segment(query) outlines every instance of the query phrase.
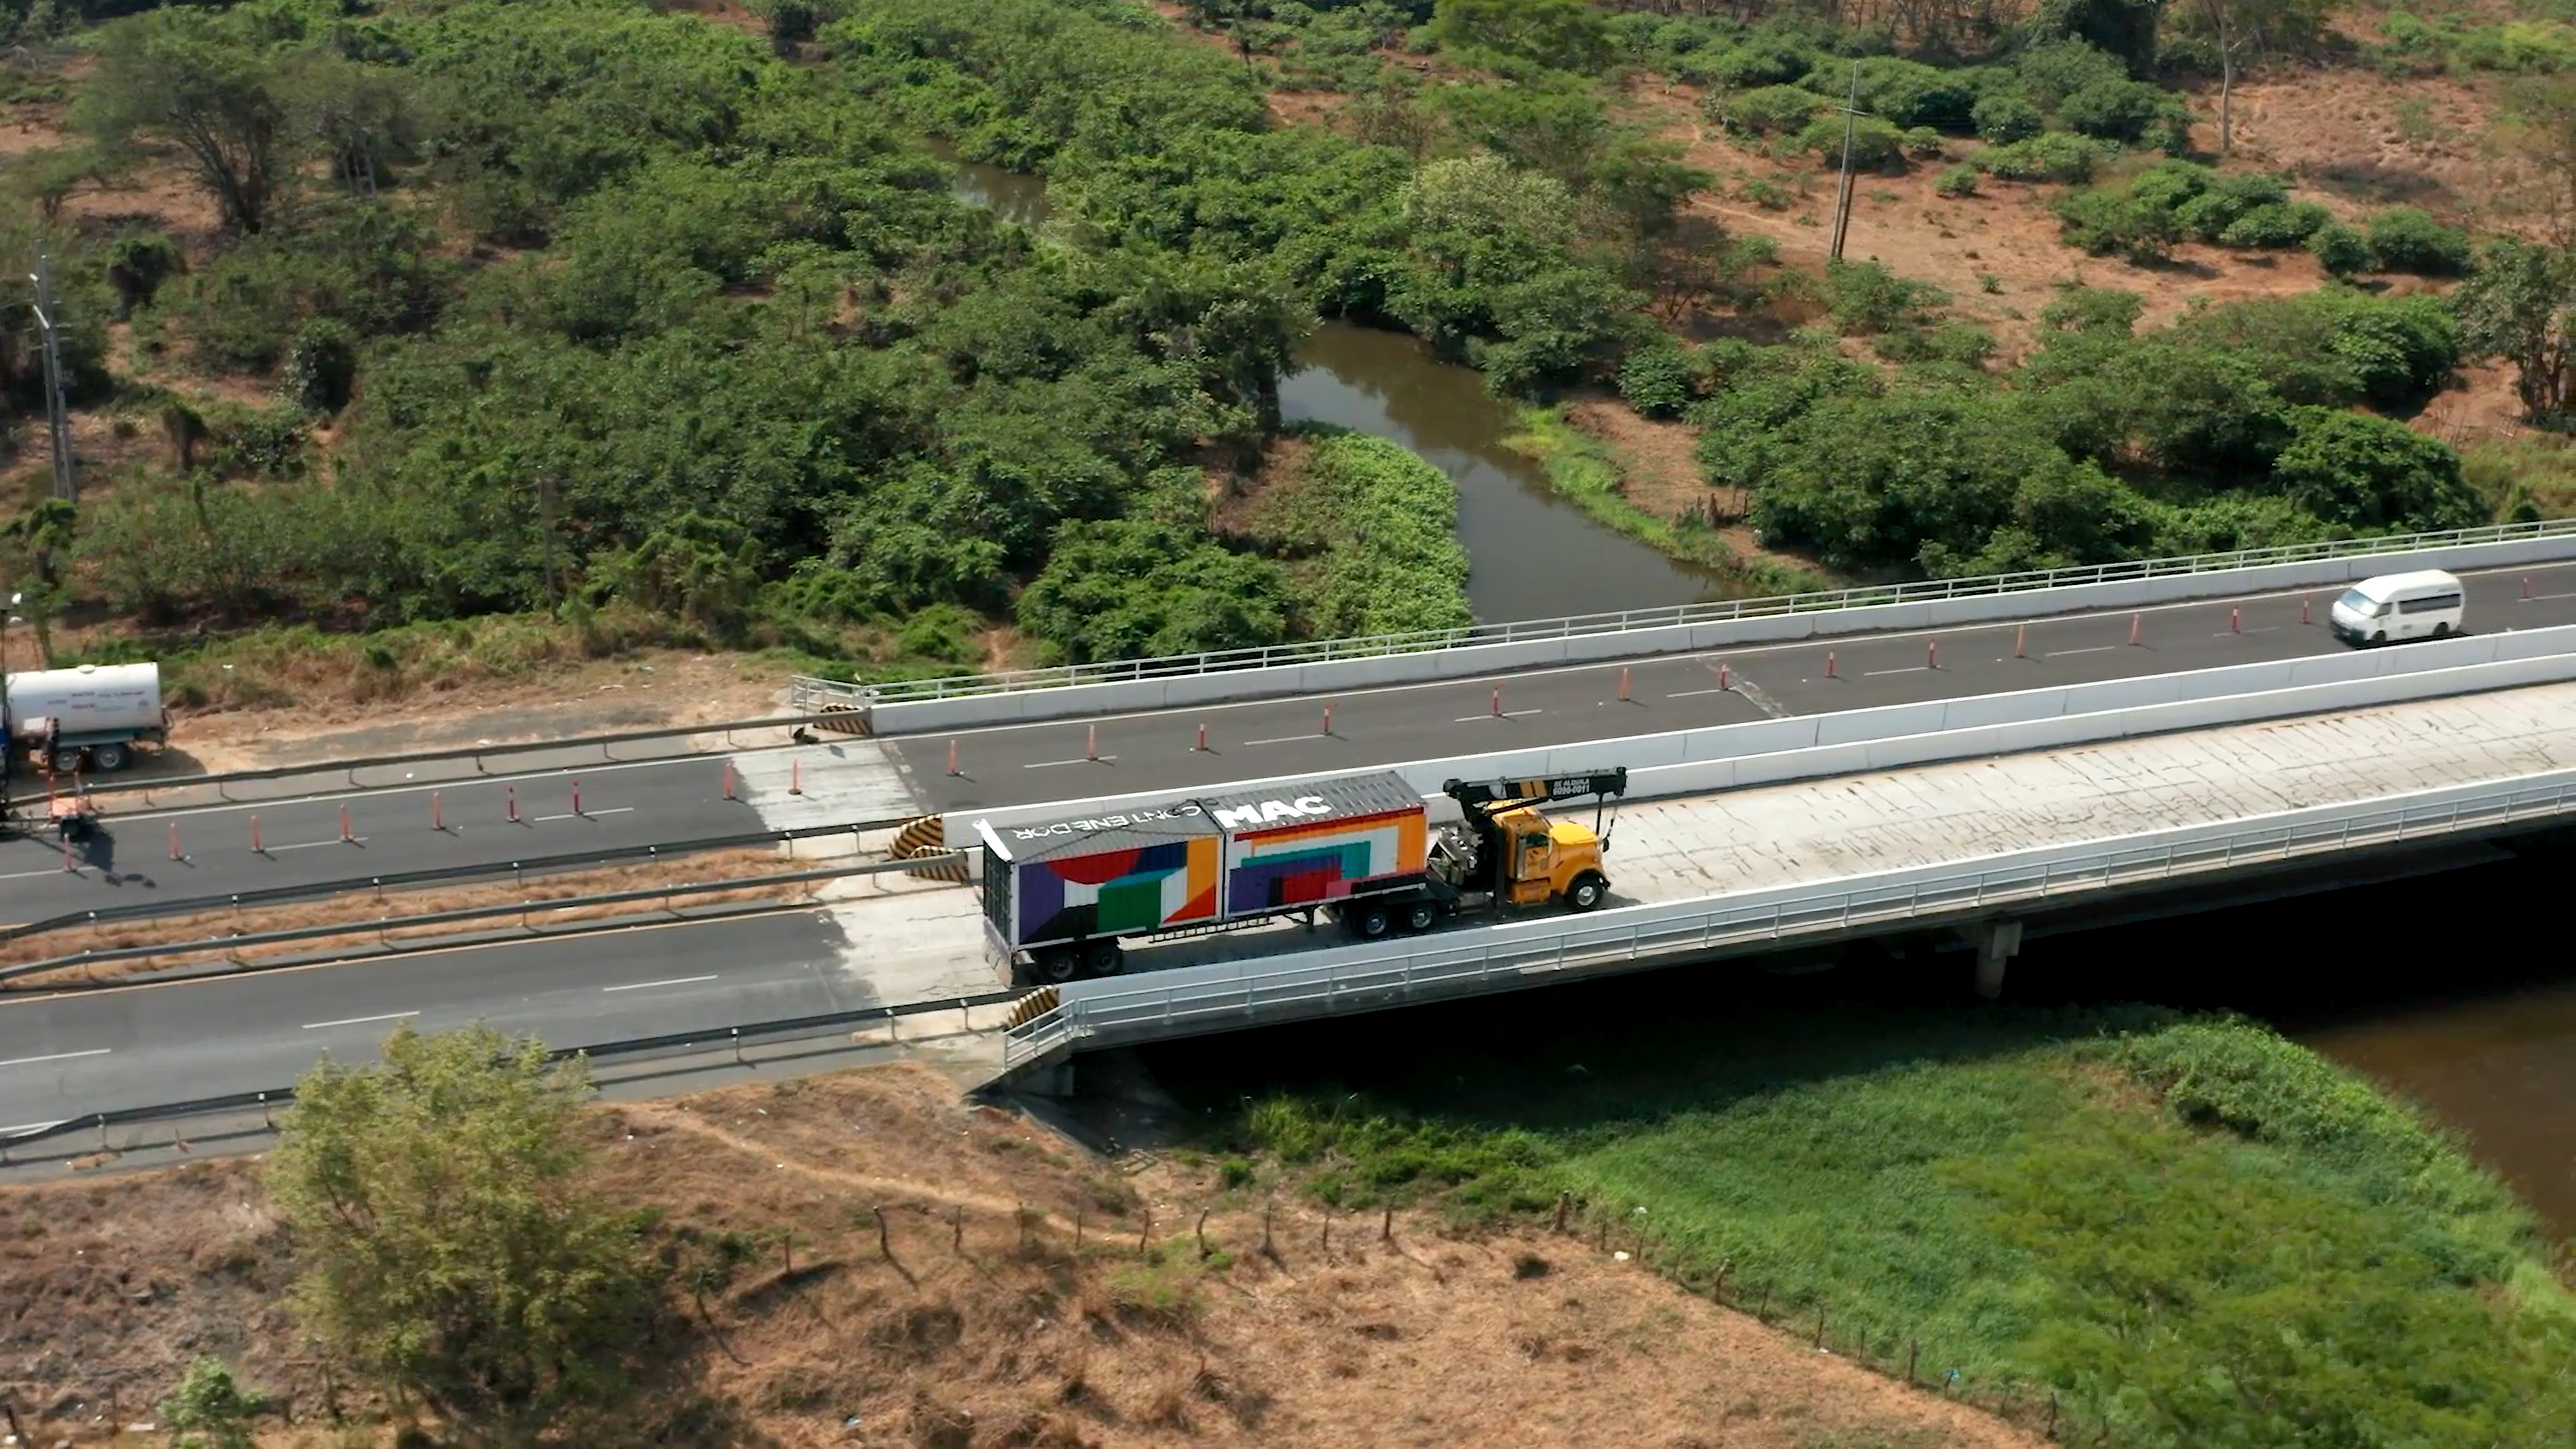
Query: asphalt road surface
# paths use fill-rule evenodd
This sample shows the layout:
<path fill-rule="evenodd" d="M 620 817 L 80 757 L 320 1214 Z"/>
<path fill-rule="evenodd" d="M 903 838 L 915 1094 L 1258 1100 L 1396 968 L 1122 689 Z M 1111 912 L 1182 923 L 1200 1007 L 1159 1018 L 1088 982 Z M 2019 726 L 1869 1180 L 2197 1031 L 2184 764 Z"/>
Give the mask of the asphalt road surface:
<path fill-rule="evenodd" d="M 1185 789 L 1221 783 L 1682 729 L 2340 652 L 2323 623 L 2333 589 L 2180 603 L 2143 612 L 2139 645 L 2129 645 L 2130 610 L 2030 621 L 2021 658 L 2012 657 L 2022 625 L 1845 638 L 1492 675 L 1318 696 L 841 742 L 736 755 L 743 799 L 723 799 L 724 756 L 602 765 L 538 776 L 436 784 L 440 829 L 432 829 L 432 785 L 161 813 L 118 805 L 70 872 L 51 837 L 0 841 L 0 922 L 27 921 L 149 897 L 220 900 L 231 892 L 447 866 L 501 866 L 531 856 L 712 837 L 780 826 L 788 759 L 800 761 L 806 795 L 795 823 L 823 822 L 834 799 L 866 800 L 865 818 Z M 2576 563 L 2467 575 L 2469 628 L 2488 631 L 2576 624 Z M 950 741 L 956 741 L 961 776 L 946 774 Z M 184 860 L 169 859 L 173 825 Z M 354 841 L 340 839 L 344 806 Z"/>
<path fill-rule="evenodd" d="M 2067 685 L 2343 652 L 2325 624 L 2336 589 L 2209 600 L 1939 632 L 1847 637 L 1361 690 L 1342 694 L 962 730 L 885 742 L 928 807 L 946 811 L 1186 789 L 1230 781 L 1361 769 L 1380 764 L 1567 744 L 1757 720 Z M 2576 624 L 2576 564 L 2463 575 L 2471 633 Z M 962 776 L 946 774 L 952 738 Z M 1615 748 L 1604 748 L 1603 767 L 1620 764 Z"/>
<path fill-rule="evenodd" d="M 570 1046 L 859 1009 L 879 1003 L 838 965 L 843 936 L 825 912 L 797 913 L 651 927 L 542 942 L 470 947 L 391 959 L 0 1002 L 0 1133 L 92 1112 L 260 1090 L 291 1083 L 327 1052 L 345 1061 L 368 1060 L 400 1020 L 430 1032 L 483 1020 L 506 1032 L 535 1034 L 552 1046 Z"/>

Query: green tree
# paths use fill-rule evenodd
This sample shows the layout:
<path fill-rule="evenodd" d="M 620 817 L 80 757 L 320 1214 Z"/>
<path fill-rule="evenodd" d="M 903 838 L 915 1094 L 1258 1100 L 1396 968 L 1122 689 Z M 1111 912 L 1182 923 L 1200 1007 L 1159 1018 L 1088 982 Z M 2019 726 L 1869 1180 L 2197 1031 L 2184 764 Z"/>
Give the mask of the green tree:
<path fill-rule="evenodd" d="M 1613 50 L 1605 19 L 1580 0 L 1439 0 L 1429 34 L 1445 49 L 1518 60 L 1541 67 L 1589 73 L 1605 66 Z"/>
<path fill-rule="evenodd" d="M 176 1432 L 175 1449 L 253 1449 L 252 1423 L 264 1405 L 260 1396 L 242 1388 L 222 1360 L 202 1355 L 192 1361 L 171 1394 L 160 1402 L 160 1413 L 167 1426 Z"/>
<path fill-rule="evenodd" d="M 2293 437 L 2274 460 L 2272 486 L 2296 505 L 2348 532 L 2385 529 L 2436 530 L 2469 526 L 2486 521 L 2486 510 L 2461 474 L 2459 458 L 2450 446 L 2387 418 L 2342 409 L 2303 407 L 2292 410 Z"/>
<path fill-rule="evenodd" d="M 633 1218 L 600 1201 L 581 1179 L 587 1156 L 577 1118 L 591 1087 L 581 1059 L 551 1066 L 539 1042 L 510 1040 L 482 1025 L 429 1037 L 401 1027 L 383 1043 L 381 1063 L 355 1069 L 326 1060 L 303 1077 L 266 1178 L 292 1236 L 301 1271 L 290 1298 L 301 1329 L 326 1356 L 389 1392 L 412 1395 L 450 1422 L 497 1444 L 523 1444 L 582 1410 L 615 1403 L 659 1303 Z"/>
<path fill-rule="evenodd" d="M 294 165 L 293 113 L 286 76 L 275 57 L 246 44 L 232 31 L 228 17 L 201 8 L 180 7 L 134 16 L 109 26 L 101 34 L 98 68 L 75 107 L 75 122 L 112 153 L 132 154 L 138 143 L 160 141 L 177 145 L 201 185 L 214 197 L 226 223 L 245 233 L 258 233 L 268 221 L 276 195 Z"/>
<path fill-rule="evenodd" d="M 1277 565 L 1190 538 L 1170 528 L 1136 519 L 1068 523 L 1057 535 L 1047 566 L 1021 595 L 1016 608 L 1021 625 L 1068 662 L 1177 655 L 1271 644 L 1286 637 L 1286 587 Z"/>
<path fill-rule="evenodd" d="M 2503 358 L 2515 367 L 2517 393 L 2528 421 L 2538 426 L 2563 427 L 2569 417 L 2571 366 L 2576 366 L 2576 254 L 2564 248 L 2508 239 L 2491 244 L 2457 298 L 2467 350 L 2474 356 Z"/>

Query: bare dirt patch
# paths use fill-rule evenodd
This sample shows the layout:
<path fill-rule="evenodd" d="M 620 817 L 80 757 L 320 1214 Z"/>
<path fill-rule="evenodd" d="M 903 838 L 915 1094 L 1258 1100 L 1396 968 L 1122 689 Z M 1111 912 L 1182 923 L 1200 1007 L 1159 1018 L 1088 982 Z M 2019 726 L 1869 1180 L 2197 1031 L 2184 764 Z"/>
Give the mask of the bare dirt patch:
<path fill-rule="evenodd" d="M 1467 1232 L 1399 1213 L 1392 1232 L 1280 1204 L 1265 1256 L 1261 1200 L 1164 1161 L 1095 1159 L 1001 1111 L 967 1105 L 927 1069 L 889 1068 L 596 1111 L 599 1179 L 615 1196 L 662 1210 L 659 1235 L 740 1236 L 756 1255 L 681 1313 L 708 1326 L 663 1376 L 730 1401 L 748 1429 L 780 1445 L 1080 1445 L 1479 1446 L 1715 1445 L 1767 1449 L 1846 1443 L 2033 1449 L 2042 1441 L 1963 1405 L 1918 1392 L 1680 1291 L 1573 1239 L 1533 1231 Z M 251 1162 L 0 1192 L 0 1299 L 30 1308 L 0 1323 L 0 1388 L 33 1407 L 45 1441 L 101 1442 L 103 1424 L 137 1416 L 196 1352 L 229 1356 L 299 1425 L 322 1420 L 326 1392 L 317 1366 L 298 1356 L 278 1294 L 294 1273 L 290 1246 L 268 1212 Z"/>

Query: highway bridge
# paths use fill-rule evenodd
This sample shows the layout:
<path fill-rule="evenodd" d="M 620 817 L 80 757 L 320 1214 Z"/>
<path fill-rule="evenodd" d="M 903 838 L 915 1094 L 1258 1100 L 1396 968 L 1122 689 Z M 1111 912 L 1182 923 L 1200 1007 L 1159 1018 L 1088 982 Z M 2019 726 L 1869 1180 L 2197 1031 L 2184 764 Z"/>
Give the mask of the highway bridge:
<path fill-rule="evenodd" d="M 506 776 L 328 791 L 296 798 L 156 811 L 113 800 L 106 829 L 70 861 L 46 838 L 0 841 L 0 921 L 28 921 L 145 899 L 223 899 L 235 893 L 448 867 L 503 867 L 522 859 L 923 813 L 986 809 L 1112 793 L 1157 793 L 1242 779 L 1346 771 L 1401 761 L 1610 740 L 1650 733 L 2343 653 L 2322 625 L 2334 588 L 2232 593 L 2221 588 L 2206 597 L 2140 609 L 2053 612 L 2051 593 L 2018 595 L 2030 616 L 1984 626 L 1867 634 L 1504 671 L 1307 695 L 1038 720 L 637 762 L 592 762 Z M 2479 631 L 2514 631 L 2576 623 L 2576 563 L 2512 565 L 2464 575 Z"/>
<path fill-rule="evenodd" d="M 1313 702 L 1039 723 L 959 736 L 964 795 L 1010 765 L 975 761 L 1014 741 L 1018 780 L 991 804 L 1154 792 L 1194 783 L 1397 763 L 1414 774 L 1475 773 L 1499 758 L 1652 757 L 1639 777 L 1656 802 L 1628 807 L 1616 838 L 1613 910 L 1455 929 L 1386 948 L 1320 943 L 1282 926 L 1154 948 L 1153 970 L 1073 986 L 1011 1035 L 982 1038 L 994 1072 L 1152 1033 L 1201 1030 L 1539 983 L 1568 968 L 1615 969 L 1850 933 L 1959 928 L 2000 971 L 2011 924 L 2095 891 L 2205 888 L 2208 876 L 2555 823 L 2576 758 L 2576 631 L 2565 630 L 2576 573 L 2536 566 L 2477 577 L 2470 612 L 2479 638 L 2355 654 L 2296 619 L 2306 593 L 2237 594 L 2146 612 L 2072 614 L 1972 632 L 1836 639 L 1831 680 L 1816 646 L 1512 675 L 1497 717 L 1483 676 L 1386 693 L 1383 714 L 1336 699 L 1333 731 L 1260 745 L 1269 711 L 1306 711 Z M 971 892 L 898 877 L 870 877 L 837 886 L 820 908 L 171 984 L 32 996 L 0 1004 L 0 1129 L 286 1083 L 320 1054 L 361 1055 L 397 1020 L 432 1029 L 479 1018 L 571 1046 L 993 992 Z M 849 741 L 736 756 L 739 799 L 683 787 L 657 797 L 652 833 L 698 833 L 697 809 L 805 822 L 945 775 L 946 737 Z M 654 766 L 706 777 L 711 758 Z M 591 828 L 576 817 L 521 828 Z M 1202 716 L 1218 749 L 1196 748 Z"/>

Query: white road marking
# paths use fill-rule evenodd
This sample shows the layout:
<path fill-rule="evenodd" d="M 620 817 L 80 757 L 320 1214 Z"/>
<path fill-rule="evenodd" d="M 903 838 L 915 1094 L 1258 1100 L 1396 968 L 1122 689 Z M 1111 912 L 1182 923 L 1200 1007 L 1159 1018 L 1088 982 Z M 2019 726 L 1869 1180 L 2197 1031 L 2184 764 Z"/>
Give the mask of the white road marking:
<path fill-rule="evenodd" d="M 1243 741 L 1242 744 L 1248 746 L 1261 746 L 1291 743 L 1324 738 L 1338 738 L 1333 736 L 1326 736 L 1318 733 L 1286 737 L 1275 737 Z"/>
<path fill-rule="evenodd" d="M 1542 708 L 1503 711 L 1499 716 L 1490 711 L 1474 716 L 1458 717 L 1452 722 L 1463 723 L 1471 723 L 1480 720 L 1495 718 L 1510 719 L 1539 714 L 1546 711 Z"/>
<path fill-rule="evenodd" d="M 2044 659 L 2111 651 L 2126 646 L 2116 645 L 2092 646 L 2073 649 L 2050 651 L 2040 656 Z"/>
<path fill-rule="evenodd" d="M 1769 717 L 1776 719 L 1788 718 L 1789 712 L 1750 681 L 1739 678 L 1736 682 L 1737 691 Z"/>
<path fill-rule="evenodd" d="M 313 1030 L 402 1019 L 419 1015 L 419 1011 L 413 1010 L 365 1017 L 335 1020 L 318 1023 L 304 1024 L 302 1029 Z"/>
<path fill-rule="evenodd" d="M 1021 768 L 1028 769 L 1052 768 L 1061 766 L 1111 762 L 1118 758 L 1115 754 L 1104 754 L 1095 759 L 1087 758 L 1026 763 Z"/>
<path fill-rule="evenodd" d="M 79 874 L 77 868 L 69 872 L 58 866 L 45 870 L 21 872 L 0 876 L 0 880 L 31 879 L 68 873 Z"/>
<path fill-rule="evenodd" d="M 1873 677 L 1920 672 L 1930 672 L 1930 666 L 1909 666 L 1905 667 L 1865 671 L 1864 677 Z"/>
<path fill-rule="evenodd" d="M 678 978 L 605 987 L 600 989 L 604 992 L 617 992 L 685 984 L 694 984 L 717 980 L 719 975 L 713 973 L 685 978 Z"/>
<path fill-rule="evenodd" d="M 330 846 L 364 844 L 370 837 L 358 836 L 348 840 L 336 838 L 320 841 L 306 842 L 294 844 L 263 846 L 261 853 L 272 855 L 292 851 Z"/>
<path fill-rule="evenodd" d="M 636 807 L 617 807 L 608 809 L 589 810 L 576 815 L 572 813 L 554 814 L 530 817 L 532 823 L 543 823 L 580 818 L 595 818 L 633 812 Z"/>
<path fill-rule="evenodd" d="M 1666 697 L 1670 699 L 1697 697 L 1714 694 L 1733 692 L 1731 688 L 1710 687 L 1710 688 L 1667 693 Z"/>
<path fill-rule="evenodd" d="M 2524 596 L 2520 602 L 2533 602 L 2576 598 L 2576 592 L 2559 592 Z"/>
<path fill-rule="evenodd" d="M 4 1060 L 0 1060 L 0 1067 L 23 1065 L 90 1057 L 109 1054 L 113 1049 L 99 1048 Z"/>
<path fill-rule="evenodd" d="M 2222 638 L 2234 635 L 2251 635 L 2278 632 L 2278 626 L 2264 626 L 2213 632 L 2212 637 Z"/>
<path fill-rule="evenodd" d="M 53 1121 L 25 1123 L 12 1126 L 0 1127 L 0 1137 L 8 1137 L 23 1133 L 38 1131 L 53 1127 L 68 1119 L 57 1119 Z"/>

